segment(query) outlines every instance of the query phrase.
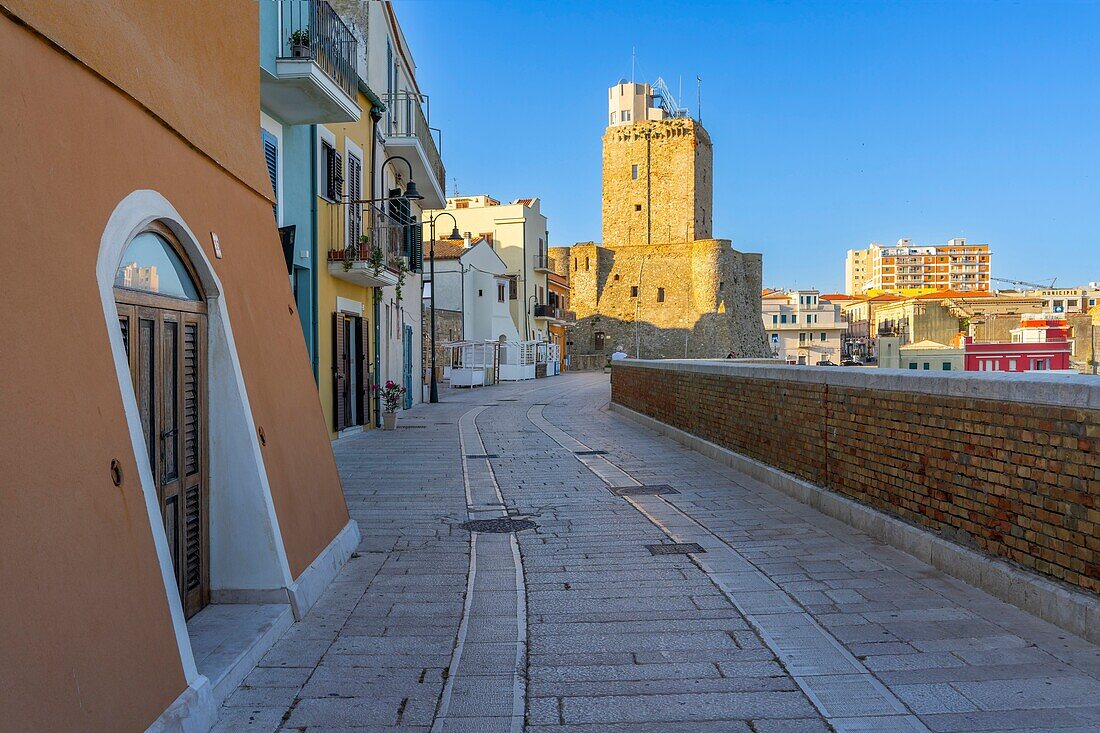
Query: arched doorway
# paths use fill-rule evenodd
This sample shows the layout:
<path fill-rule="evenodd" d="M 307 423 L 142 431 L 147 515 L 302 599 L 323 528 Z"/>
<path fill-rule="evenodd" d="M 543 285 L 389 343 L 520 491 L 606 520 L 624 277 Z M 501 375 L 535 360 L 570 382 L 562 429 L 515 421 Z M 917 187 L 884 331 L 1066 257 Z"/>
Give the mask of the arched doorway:
<path fill-rule="evenodd" d="M 114 292 L 119 322 L 169 550 L 185 616 L 191 617 L 209 603 L 209 504 L 206 461 L 207 423 L 206 393 L 207 303 L 200 282 L 173 232 L 155 221 L 134 237 L 126 247 L 115 277 Z"/>

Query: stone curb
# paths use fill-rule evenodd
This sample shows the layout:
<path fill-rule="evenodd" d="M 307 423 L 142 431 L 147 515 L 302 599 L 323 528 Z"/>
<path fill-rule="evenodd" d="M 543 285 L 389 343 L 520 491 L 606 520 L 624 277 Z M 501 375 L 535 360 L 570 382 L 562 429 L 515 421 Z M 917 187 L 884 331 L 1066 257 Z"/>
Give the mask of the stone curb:
<path fill-rule="evenodd" d="M 668 437 L 714 460 L 743 472 L 753 478 L 926 563 L 1033 615 L 1094 643 L 1100 643 L 1100 599 L 1082 592 L 1073 591 L 1009 564 L 956 544 L 860 503 L 827 490 L 760 462 L 663 423 L 612 401 L 610 410 Z"/>

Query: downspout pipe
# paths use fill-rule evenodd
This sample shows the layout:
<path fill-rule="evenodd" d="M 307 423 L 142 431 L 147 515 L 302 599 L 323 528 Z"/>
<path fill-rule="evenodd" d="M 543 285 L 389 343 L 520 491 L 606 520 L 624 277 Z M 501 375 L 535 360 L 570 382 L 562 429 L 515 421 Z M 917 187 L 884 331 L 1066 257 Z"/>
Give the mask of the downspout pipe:
<path fill-rule="evenodd" d="M 317 290 L 319 282 L 317 261 L 318 249 L 317 243 L 318 235 L 318 218 L 319 214 L 317 200 L 318 196 L 317 177 L 317 150 L 318 132 L 316 124 L 311 124 L 310 129 L 310 202 L 311 206 L 310 229 L 311 233 L 310 252 L 310 278 L 310 311 L 310 356 L 315 382 L 319 384 L 318 347 L 318 299 Z"/>

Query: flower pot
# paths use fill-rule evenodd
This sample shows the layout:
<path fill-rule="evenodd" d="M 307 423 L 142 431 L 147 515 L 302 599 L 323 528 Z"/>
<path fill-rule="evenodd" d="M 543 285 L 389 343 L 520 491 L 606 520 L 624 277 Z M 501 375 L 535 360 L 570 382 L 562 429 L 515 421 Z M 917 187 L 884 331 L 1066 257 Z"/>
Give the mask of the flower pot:
<path fill-rule="evenodd" d="M 308 58 L 311 56 L 309 44 L 293 44 L 291 48 L 293 58 Z"/>
<path fill-rule="evenodd" d="M 383 430 L 395 430 L 396 426 L 396 412 L 383 412 Z"/>

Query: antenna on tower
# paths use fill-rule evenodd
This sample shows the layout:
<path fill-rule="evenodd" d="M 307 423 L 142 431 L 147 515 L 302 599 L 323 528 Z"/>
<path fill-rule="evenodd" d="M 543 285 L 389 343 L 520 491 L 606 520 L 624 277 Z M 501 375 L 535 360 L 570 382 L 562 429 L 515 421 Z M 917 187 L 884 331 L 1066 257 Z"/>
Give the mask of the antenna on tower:
<path fill-rule="evenodd" d="M 635 77 L 636 55 L 636 47 L 632 45 L 632 58 L 631 65 L 632 63 L 631 72 L 631 83 L 635 83 Z"/>
<path fill-rule="evenodd" d="M 697 76 L 697 118 L 700 123 L 702 122 L 701 107 L 701 76 Z"/>

